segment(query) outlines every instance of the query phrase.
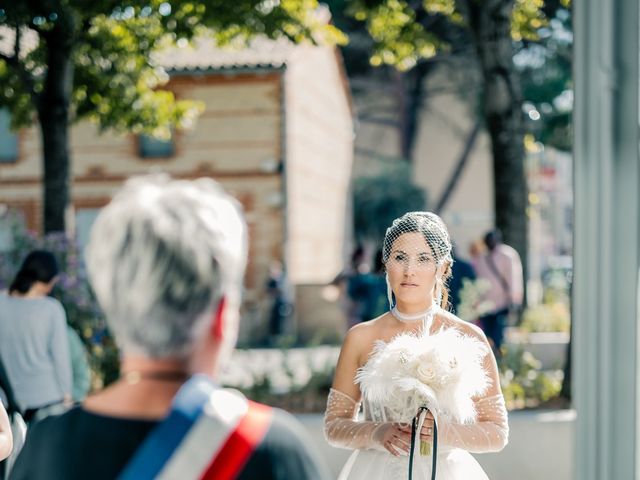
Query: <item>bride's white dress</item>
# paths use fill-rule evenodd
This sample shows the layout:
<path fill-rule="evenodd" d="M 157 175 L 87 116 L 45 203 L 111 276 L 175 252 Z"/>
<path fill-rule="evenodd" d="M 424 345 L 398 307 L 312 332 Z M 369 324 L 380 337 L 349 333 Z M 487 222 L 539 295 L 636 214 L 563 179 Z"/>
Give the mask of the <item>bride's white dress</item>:
<path fill-rule="evenodd" d="M 389 423 L 412 417 L 416 412 L 392 412 L 383 405 L 376 404 L 368 398 L 366 388 L 362 392 L 362 418 L 358 418 L 361 404 L 340 391 L 332 389 L 329 395 L 325 417 L 325 435 L 331 445 L 355 450 L 346 463 L 338 480 L 387 480 L 408 479 L 409 455 L 395 456 L 388 452 L 380 443 L 381 432 Z M 478 453 L 499 451 L 506 445 L 508 436 L 507 414 L 501 392 L 495 382 L 484 397 L 474 400 L 477 413 L 476 423 L 470 424 L 457 424 L 438 421 L 438 445 L 436 475 L 437 480 L 484 480 L 488 478 L 478 463 L 469 452 Z M 414 455 L 413 480 L 431 480 L 432 456 L 421 456 L 418 447 Z M 493 357 L 488 354 L 483 366 L 491 378 L 497 379 Z"/>
<path fill-rule="evenodd" d="M 392 480 L 399 479 L 406 480 L 408 476 L 409 457 L 405 455 L 397 457 L 392 455 L 387 450 L 367 449 L 357 449 L 349 458 L 342 470 L 338 480 Z M 488 478 L 478 463 L 468 451 L 462 449 L 444 445 L 438 445 L 437 462 L 436 471 L 438 480 L 484 480 Z M 418 447 L 414 455 L 413 480 L 431 480 L 432 456 L 421 456 Z M 385 409 L 380 406 L 369 405 L 365 399 L 364 404 L 364 420 L 376 422 L 395 421 L 385 414 Z"/>

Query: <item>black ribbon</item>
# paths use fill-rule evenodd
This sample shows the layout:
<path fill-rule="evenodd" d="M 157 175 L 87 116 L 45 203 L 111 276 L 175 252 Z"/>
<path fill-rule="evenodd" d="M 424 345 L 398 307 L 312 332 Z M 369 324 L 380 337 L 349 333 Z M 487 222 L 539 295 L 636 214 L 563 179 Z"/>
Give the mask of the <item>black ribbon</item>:
<path fill-rule="evenodd" d="M 419 410 L 417 414 L 412 421 L 411 442 L 409 458 L 409 468 L 408 479 L 413 480 L 413 460 L 416 443 L 416 439 L 419 417 L 424 410 L 428 412 L 428 408 L 423 406 Z M 434 420 L 433 429 L 433 439 L 432 462 L 432 471 L 431 480 L 436 480 L 437 449 L 438 441 L 437 426 Z M 418 442 L 420 437 L 418 433 Z"/>

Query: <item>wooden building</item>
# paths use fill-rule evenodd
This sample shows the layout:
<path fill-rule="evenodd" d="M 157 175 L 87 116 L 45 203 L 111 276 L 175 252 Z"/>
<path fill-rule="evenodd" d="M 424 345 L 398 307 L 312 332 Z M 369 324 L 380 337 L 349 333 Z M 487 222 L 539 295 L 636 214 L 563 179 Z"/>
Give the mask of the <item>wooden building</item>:
<path fill-rule="evenodd" d="M 205 111 L 191 130 L 176 132 L 170 143 L 133 135 L 99 134 L 93 123 L 85 122 L 73 127 L 71 132 L 72 180 L 72 227 L 81 243 L 85 243 L 93 218 L 127 177 L 154 171 L 163 171 L 180 178 L 213 177 L 244 204 L 250 231 L 250 261 L 246 277 L 245 318 L 241 339 L 248 341 L 265 335 L 268 304 L 266 285 L 270 263 L 277 261 L 284 263 L 293 295 L 302 299 L 296 317 L 306 319 L 304 304 L 313 304 L 319 290 L 342 269 L 349 211 L 348 197 L 353 157 L 353 129 L 350 96 L 339 53 L 331 48 L 260 39 L 244 50 L 221 50 L 204 41 L 165 52 L 158 59 L 170 73 L 169 88 L 180 98 L 199 100 L 205 104 Z M 0 115 L 0 203 L 23 210 L 29 228 L 38 230 L 41 224 L 42 180 L 41 143 L 37 127 L 14 133 L 8 131 L 7 113 Z"/>

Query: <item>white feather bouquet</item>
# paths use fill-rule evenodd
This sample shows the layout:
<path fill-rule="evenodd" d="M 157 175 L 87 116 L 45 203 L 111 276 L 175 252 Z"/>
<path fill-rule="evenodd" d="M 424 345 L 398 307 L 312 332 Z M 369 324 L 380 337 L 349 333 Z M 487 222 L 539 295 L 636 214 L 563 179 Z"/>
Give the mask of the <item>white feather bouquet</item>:
<path fill-rule="evenodd" d="M 486 346 L 477 339 L 463 334 L 454 329 L 443 329 L 431 335 L 400 334 L 387 343 L 378 340 L 367 363 L 357 372 L 356 379 L 365 397 L 374 404 L 384 406 L 388 417 L 394 421 L 410 423 L 420 408 L 426 406 L 436 419 L 445 418 L 456 423 L 472 423 L 476 417 L 473 397 L 482 394 L 488 386 L 488 378 L 482 364 L 483 359 L 487 352 Z"/>

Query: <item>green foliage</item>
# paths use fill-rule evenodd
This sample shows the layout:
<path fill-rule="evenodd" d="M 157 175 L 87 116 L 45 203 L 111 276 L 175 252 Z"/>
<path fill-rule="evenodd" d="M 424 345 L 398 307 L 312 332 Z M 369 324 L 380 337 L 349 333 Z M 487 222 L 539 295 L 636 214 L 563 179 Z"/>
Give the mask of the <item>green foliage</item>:
<path fill-rule="evenodd" d="M 532 307 L 526 309 L 523 314 L 523 320 L 521 325 L 521 329 L 526 332 L 570 332 L 570 313 L 568 305 L 564 303 L 557 302 L 549 304 L 542 304 Z"/>
<path fill-rule="evenodd" d="M 539 40 L 534 43 L 524 43 L 522 49 L 515 55 L 514 62 L 520 75 L 525 103 L 524 108 L 530 119 L 528 127 L 534 134 L 537 140 L 543 143 L 565 151 L 570 151 L 572 147 L 572 137 L 570 129 L 573 103 L 572 58 L 573 36 L 571 30 L 571 16 L 569 10 L 558 10 L 555 17 L 538 31 Z"/>
<path fill-rule="evenodd" d="M 353 2 L 351 12 L 356 19 L 365 22 L 368 31 L 374 41 L 374 47 L 370 59 L 371 65 L 378 66 L 384 64 L 393 65 L 402 70 L 407 70 L 413 67 L 419 59 L 432 57 L 443 44 L 436 35 L 428 31 L 424 27 L 416 18 L 416 11 L 403 0 L 387 0 L 380 2 L 371 2 L 359 1 Z M 453 14 L 453 2 L 449 0 L 438 0 L 431 3 L 433 12 Z"/>
<path fill-rule="evenodd" d="M 538 37 L 538 30 L 547 24 L 547 20 L 543 11 L 545 0 L 515 0 L 512 16 L 512 27 L 511 31 L 513 40 L 523 40 L 521 39 L 536 40 Z"/>
<path fill-rule="evenodd" d="M 180 0 L 106 1 L 70 0 L 63 2 L 17 2 L 0 10 L 0 37 L 11 38 L 19 26 L 22 40 L 20 54 L 5 51 L 0 57 L 0 105 L 10 107 L 14 128 L 33 123 L 35 110 L 49 107 L 39 103 L 50 71 L 62 66 L 50 64 L 48 49 L 58 47 L 52 43 L 52 38 L 70 48 L 74 83 L 70 87 L 70 118 L 73 122 L 87 117 L 98 123 L 101 129 L 140 132 L 167 138 L 171 128 L 189 127 L 203 108 L 202 103 L 176 99 L 172 93 L 161 88 L 168 80 L 168 73 L 155 62 L 153 53 L 179 41 L 188 41 L 196 37 L 207 38 L 221 45 L 241 45 L 254 35 L 263 35 L 270 38 L 286 37 L 294 41 L 345 42 L 345 37 L 318 13 L 316 0 L 301 0 L 263 1 L 249 0 L 201 2 Z"/>
<path fill-rule="evenodd" d="M 426 196 L 425 191 L 412 182 L 410 166 L 405 162 L 398 161 L 389 166 L 378 175 L 358 178 L 354 183 L 354 226 L 357 239 L 370 239 L 377 242 L 383 237 L 386 229 L 394 219 L 409 211 L 422 210 L 426 209 Z"/>
<path fill-rule="evenodd" d="M 78 244 L 61 233 L 50 234 L 41 238 L 23 228 L 19 216 L 10 211 L 9 225 L 13 235 L 13 247 L 8 251 L 0 254 L 0 290 L 8 288 L 26 255 L 34 249 L 45 249 L 51 251 L 57 258 L 61 271 L 58 282 L 52 293 L 62 304 L 66 313 L 68 323 L 78 332 L 89 354 L 89 362 L 93 377 L 92 385 L 96 388 L 109 384 L 118 378 L 119 373 L 118 352 L 112 337 L 108 331 L 102 314 L 88 283 L 87 277 Z"/>
<path fill-rule="evenodd" d="M 368 31 L 375 43 L 370 60 L 374 66 L 385 64 L 392 65 L 401 70 L 407 70 L 416 65 L 419 60 L 433 57 L 438 50 L 447 50 L 448 44 L 430 30 L 429 17 L 435 15 L 446 17 L 454 24 L 464 23 L 464 16 L 463 12 L 467 11 L 467 0 L 424 0 L 420 2 L 410 2 L 403 0 L 358 0 L 351 3 L 350 12 L 355 18 L 365 23 Z M 538 39 L 538 31 L 548 23 L 543 9 L 545 0 L 514 0 L 511 29 L 513 39 L 517 41 L 524 39 L 533 40 Z"/>
<path fill-rule="evenodd" d="M 524 408 L 533 408 L 558 396 L 560 392 L 562 381 L 562 370 L 547 372 L 541 370 L 541 364 L 531 353 L 526 351 L 521 346 L 511 346 L 506 348 L 500 363 L 501 386 L 508 410 Z"/>

